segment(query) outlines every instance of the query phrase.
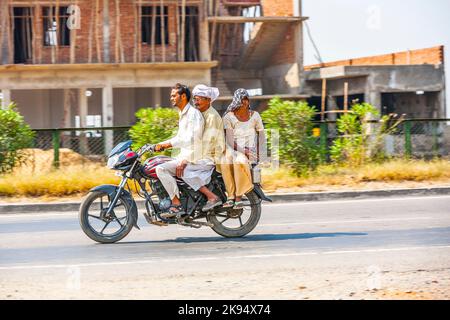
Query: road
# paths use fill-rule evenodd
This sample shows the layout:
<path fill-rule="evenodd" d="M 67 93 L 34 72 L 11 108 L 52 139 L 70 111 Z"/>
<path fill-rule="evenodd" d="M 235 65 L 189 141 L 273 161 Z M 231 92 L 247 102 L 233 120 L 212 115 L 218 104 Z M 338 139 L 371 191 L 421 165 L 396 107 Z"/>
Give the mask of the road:
<path fill-rule="evenodd" d="M 5 299 L 421 299 L 450 299 L 450 196 L 370 199 L 366 200 L 292 203 L 264 205 L 260 225 L 245 238 L 231 240 L 222 238 L 208 228 L 192 229 L 179 226 L 160 227 L 147 225 L 143 217 L 139 218 L 140 231 L 135 229 L 121 242 L 110 245 L 96 244 L 84 235 L 79 226 L 76 212 L 58 213 L 0 215 L 0 298 Z"/>

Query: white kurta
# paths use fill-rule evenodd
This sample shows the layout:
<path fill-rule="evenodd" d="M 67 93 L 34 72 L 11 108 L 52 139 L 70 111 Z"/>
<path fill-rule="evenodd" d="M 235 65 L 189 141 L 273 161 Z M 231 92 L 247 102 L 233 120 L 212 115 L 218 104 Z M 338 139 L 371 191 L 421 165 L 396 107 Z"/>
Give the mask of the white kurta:
<path fill-rule="evenodd" d="M 182 178 L 192 189 L 197 190 L 210 182 L 212 172 L 214 168 L 214 164 L 207 160 L 203 159 L 202 140 L 205 123 L 203 116 L 199 110 L 189 104 L 179 113 L 179 128 L 176 136 L 162 143 L 169 143 L 175 148 L 179 148 L 180 152 L 174 160 L 160 165 L 157 171 L 158 176 L 172 199 L 175 195 L 179 197 L 179 192 L 176 181 L 173 177 L 176 172 L 176 167 L 180 162 L 184 160 L 188 161 Z"/>

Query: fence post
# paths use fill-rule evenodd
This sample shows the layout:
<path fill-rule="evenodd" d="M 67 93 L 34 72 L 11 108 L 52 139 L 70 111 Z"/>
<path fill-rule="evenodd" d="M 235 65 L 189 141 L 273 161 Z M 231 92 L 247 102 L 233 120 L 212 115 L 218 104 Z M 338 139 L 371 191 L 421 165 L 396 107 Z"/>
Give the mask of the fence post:
<path fill-rule="evenodd" d="M 320 154 L 322 163 L 326 162 L 327 160 L 327 156 L 328 152 L 327 147 L 327 134 L 328 136 L 327 128 L 327 124 L 326 122 L 322 122 L 320 125 Z"/>
<path fill-rule="evenodd" d="M 434 157 L 438 157 L 439 155 L 439 147 L 438 130 L 438 123 L 434 121 L 433 123 L 432 121 L 432 126 L 433 144 L 433 151 Z"/>
<path fill-rule="evenodd" d="M 58 130 L 53 130 L 52 133 L 52 138 L 54 154 L 53 166 L 56 168 L 59 168 L 59 158 L 60 140 L 60 135 Z"/>
<path fill-rule="evenodd" d="M 405 121 L 405 127 L 404 125 L 405 135 L 405 156 L 408 158 L 410 158 L 412 154 L 411 132 L 411 122 L 409 121 Z"/>

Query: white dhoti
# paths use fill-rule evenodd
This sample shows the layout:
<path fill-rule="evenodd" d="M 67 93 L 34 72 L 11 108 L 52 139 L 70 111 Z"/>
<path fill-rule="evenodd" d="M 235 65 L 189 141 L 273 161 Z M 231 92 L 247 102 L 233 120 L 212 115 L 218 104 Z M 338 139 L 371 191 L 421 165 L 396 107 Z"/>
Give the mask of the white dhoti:
<path fill-rule="evenodd" d="M 190 187 L 196 191 L 210 182 L 212 173 L 214 169 L 214 164 L 209 160 L 199 160 L 194 164 L 188 163 L 184 170 L 182 178 Z M 161 182 L 169 195 L 172 200 L 175 196 L 180 197 L 178 187 L 174 176 L 176 175 L 176 168 L 180 161 L 175 159 L 174 160 L 164 163 L 156 167 L 156 173 Z"/>

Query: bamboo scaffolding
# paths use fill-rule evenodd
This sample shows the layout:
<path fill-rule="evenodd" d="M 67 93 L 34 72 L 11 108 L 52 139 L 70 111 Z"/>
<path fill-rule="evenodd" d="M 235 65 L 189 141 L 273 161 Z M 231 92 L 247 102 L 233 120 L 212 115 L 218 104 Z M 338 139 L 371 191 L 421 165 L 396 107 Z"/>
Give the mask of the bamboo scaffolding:
<path fill-rule="evenodd" d="M 36 19 L 37 13 L 36 15 L 37 9 L 37 8 L 35 4 L 35 1 L 33 0 L 33 7 L 31 17 L 32 38 L 31 42 L 32 50 L 31 52 L 32 56 L 32 63 L 35 64 L 36 64 L 36 49 L 37 43 L 36 39 L 37 39 L 36 31 L 38 30 L 36 27 Z"/>
<path fill-rule="evenodd" d="M 164 0 L 160 0 L 160 7 L 161 25 L 161 37 L 162 55 L 162 62 L 165 62 L 166 60 L 165 35 L 165 28 L 164 9 Z"/>
<path fill-rule="evenodd" d="M 0 64 L 4 63 L 3 62 L 4 41 L 5 37 L 5 33 L 7 32 L 6 27 L 7 29 L 7 20 L 6 15 L 7 11 L 4 7 L 8 4 L 5 2 L 0 4 Z"/>
<path fill-rule="evenodd" d="M 51 37 L 52 33 L 50 33 L 49 36 L 49 43 L 51 47 L 51 63 L 54 64 L 56 63 L 56 55 L 55 46 L 56 45 L 52 44 L 52 40 Z M 53 11 L 54 7 L 50 5 L 49 9 L 48 16 L 44 18 L 48 21 L 50 20 L 50 26 L 47 27 L 48 29 L 53 30 Z M 44 32 L 48 32 L 50 30 L 44 30 Z"/>
<path fill-rule="evenodd" d="M 120 17 L 121 17 L 120 7 L 118 3 L 119 23 L 119 48 L 121 60 L 121 63 L 125 63 L 125 55 L 122 38 L 121 29 L 121 21 Z"/>
<path fill-rule="evenodd" d="M 151 28 L 151 61 L 154 62 L 155 62 L 155 45 L 156 27 L 156 6 L 152 6 L 152 14 L 151 23 L 152 27 Z"/>
<path fill-rule="evenodd" d="M 180 61 L 181 59 L 181 45 L 180 47 L 181 39 L 181 24 L 180 19 L 179 4 L 179 0 L 177 0 L 176 7 L 176 12 L 175 10 L 176 18 L 176 23 L 177 27 L 176 32 L 177 53 L 177 61 Z"/>
<path fill-rule="evenodd" d="M 9 40 L 9 63 L 12 64 L 14 63 L 14 37 L 15 29 L 14 12 L 13 7 L 11 4 L 11 0 L 6 0 L 8 1 L 9 11 L 9 20 L 11 25 L 10 26 L 9 31 L 10 29 Z"/>
<path fill-rule="evenodd" d="M 347 112 L 348 112 L 348 91 L 349 85 L 348 87 L 348 82 L 345 82 L 344 87 L 344 111 Z"/>
<path fill-rule="evenodd" d="M 185 62 L 185 44 L 186 40 L 185 31 L 186 25 L 185 27 L 186 19 L 186 0 L 182 0 L 182 4 L 181 25 L 181 61 Z"/>
<path fill-rule="evenodd" d="M 137 30 L 138 36 L 138 62 L 142 62 L 142 31 L 140 26 Z M 142 4 L 141 0 L 139 0 L 138 5 L 138 23 L 140 24 L 142 20 Z"/>
<path fill-rule="evenodd" d="M 92 6 L 91 11 L 91 13 L 89 25 L 88 46 L 88 63 L 92 63 L 92 59 L 93 43 L 94 22 L 95 16 L 95 6 Z"/>
<path fill-rule="evenodd" d="M 133 62 L 136 63 L 137 61 L 137 33 L 138 27 L 137 10 L 136 1 L 134 1 L 133 13 L 134 21 L 134 37 L 133 56 Z"/>
<path fill-rule="evenodd" d="M 120 23 L 120 19 L 118 3 L 119 0 L 115 0 L 115 31 L 115 62 L 118 63 L 120 62 L 119 51 L 119 41 Z"/>
<path fill-rule="evenodd" d="M 70 63 L 73 64 L 76 62 L 76 44 L 77 30 L 76 28 L 72 28 L 70 31 Z M 78 0 L 76 0 L 75 3 L 76 7 L 78 4 Z"/>
<path fill-rule="evenodd" d="M 322 81 L 322 90 L 321 107 L 321 121 L 324 121 L 325 112 L 326 106 L 325 107 L 326 99 L 326 93 L 327 81 L 328 80 L 324 79 Z"/>
<path fill-rule="evenodd" d="M 213 52 L 215 43 L 217 24 L 215 20 L 213 23 L 213 27 L 211 40 L 210 45 L 210 49 L 211 55 Z M 219 0 L 216 0 L 215 3 L 214 17 L 217 17 L 219 12 L 220 5 L 219 4 Z M 220 48 L 219 49 L 220 51 Z"/>
<path fill-rule="evenodd" d="M 101 48 L 100 45 L 99 26 L 99 0 L 96 0 L 95 7 L 96 14 L 95 15 L 95 23 L 94 21 L 95 27 L 95 34 L 96 46 L 97 58 L 97 62 L 100 63 L 102 62 Z"/>
<path fill-rule="evenodd" d="M 56 0 L 55 17 L 56 15 L 56 36 L 55 55 L 55 59 L 57 64 L 59 61 L 59 54 L 60 36 L 60 28 L 64 27 L 65 26 L 60 26 L 59 7 L 60 9 L 60 0 Z"/>
<path fill-rule="evenodd" d="M 44 34 L 42 33 L 41 32 L 39 38 L 36 33 L 36 56 L 37 63 L 41 64 L 42 62 L 42 46 L 43 38 Z M 40 10 L 36 10 L 35 13 L 35 30 L 39 30 L 39 26 L 42 25 L 42 13 Z M 39 0 L 35 0 L 33 1 L 37 1 Z M 37 6 L 34 7 L 38 8 Z"/>

